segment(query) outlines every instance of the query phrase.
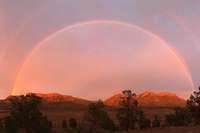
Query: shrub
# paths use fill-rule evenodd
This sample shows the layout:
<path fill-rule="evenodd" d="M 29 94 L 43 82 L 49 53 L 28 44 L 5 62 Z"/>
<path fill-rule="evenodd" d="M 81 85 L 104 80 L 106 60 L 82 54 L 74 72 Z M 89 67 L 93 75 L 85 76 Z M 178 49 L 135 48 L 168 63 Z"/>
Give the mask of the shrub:
<path fill-rule="evenodd" d="M 11 117 L 8 117 L 7 119 L 14 123 L 16 123 L 17 127 L 17 129 L 24 129 L 27 133 L 32 132 L 43 133 L 47 133 L 51 132 L 52 125 L 51 123 L 46 116 L 44 116 L 39 110 L 40 105 L 41 107 L 42 102 L 42 98 L 38 97 L 34 94 L 30 94 L 32 95 L 25 95 L 27 96 L 22 95 L 19 97 L 15 97 L 15 100 L 12 100 L 12 106 L 13 108 L 10 114 L 11 114 Z M 6 119 L 5 120 L 6 122 Z"/>
<path fill-rule="evenodd" d="M 193 118 L 197 124 L 200 124 L 200 86 L 198 89 L 199 91 L 198 92 L 194 91 L 194 94 L 190 96 L 190 99 L 188 99 L 186 105 L 190 112 Z"/>
<path fill-rule="evenodd" d="M 156 115 L 155 114 L 154 119 L 152 122 L 152 126 L 153 128 L 158 127 L 160 127 L 160 119 L 158 115 Z"/>
<path fill-rule="evenodd" d="M 105 132 L 105 130 L 109 130 L 109 131 L 113 130 L 114 125 L 115 125 L 112 119 L 110 119 L 110 118 L 105 110 L 103 110 L 104 108 L 104 104 L 102 100 L 100 100 L 96 103 L 93 103 L 89 104 L 89 108 L 88 110 L 83 117 L 83 121 L 79 126 L 77 130 L 82 129 L 82 132 L 93 133 L 103 131 L 101 132 Z"/>
<path fill-rule="evenodd" d="M 63 120 L 62 124 L 62 128 L 67 128 L 67 124 L 66 120 Z"/>
<path fill-rule="evenodd" d="M 69 122 L 69 126 L 72 128 L 76 128 L 78 124 L 77 123 L 75 119 L 74 118 L 70 118 Z"/>
<path fill-rule="evenodd" d="M 17 130 L 17 124 L 15 120 L 10 116 L 6 116 L 4 120 L 5 127 L 5 131 L 8 133 L 17 133 L 18 128 Z"/>
<path fill-rule="evenodd" d="M 138 118 L 137 122 L 139 125 L 140 129 L 149 128 L 151 127 L 151 120 L 146 118 L 145 114 L 141 111 L 139 111 L 138 114 Z"/>
<path fill-rule="evenodd" d="M 190 114 L 187 108 L 176 107 L 175 109 L 174 107 L 175 113 L 176 114 L 170 114 L 166 115 L 166 117 L 165 121 L 168 126 L 181 126 L 188 125 L 188 123 L 192 121 L 191 120 Z"/>
<path fill-rule="evenodd" d="M 3 118 L 0 118 L 0 133 L 4 132 L 4 131 Z"/>

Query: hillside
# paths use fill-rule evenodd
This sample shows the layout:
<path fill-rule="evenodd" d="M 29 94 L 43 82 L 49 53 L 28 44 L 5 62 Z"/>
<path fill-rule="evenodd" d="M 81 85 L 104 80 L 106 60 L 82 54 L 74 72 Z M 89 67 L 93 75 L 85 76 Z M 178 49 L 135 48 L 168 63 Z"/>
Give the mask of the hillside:
<path fill-rule="evenodd" d="M 75 97 L 68 95 L 63 95 L 55 93 L 41 94 L 43 93 L 27 93 L 27 95 L 34 94 L 37 96 L 42 98 L 42 109 L 86 109 L 89 103 L 94 102 L 92 101 L 91 101 Z M 8 105 L 10 105 L 11 101 L 15 100 L 16 97 L 20 97 L 19 96 L 15 96 L 9 95 L 5 100 L 1 100 L 0 107 L 1 108 L 2 106 L 7 107 L 5 108 L 12 107 Z"/>

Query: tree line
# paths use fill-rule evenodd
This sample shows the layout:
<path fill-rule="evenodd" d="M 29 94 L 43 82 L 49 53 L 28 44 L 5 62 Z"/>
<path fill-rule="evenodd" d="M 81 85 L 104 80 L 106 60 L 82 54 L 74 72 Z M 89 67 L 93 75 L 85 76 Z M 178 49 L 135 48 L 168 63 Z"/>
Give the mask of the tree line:
<path fill-rule="evenodd" d="M 111 119 L 105 109 L 105 106 L 102 100 L 98 100 L 98 102 L 94 102 L 89 104 L 89 108 L 82 117 L 82 121 L 78 123 L 74 118 L 70 118 L 69 121 L 63 120 L 61 125 L 64 130 L 68 133 L 103 133 L 109 131 L 111 132 L 124 130 L 128 131 L 136 129 L 153 128 L 163 126 L 184 126 L 192 123 L 196 124 L 200 124 L 200 86 L 197 93 L 196 90 L 186 102 L 186 108 L 176 107 L 174 108 L 175 114 L 167 114 L 165 118 L 164 125 L 161 125 L 161 120 L 159 116 L 155 115 L 153 120 L 148 119 L 143 111 L 138 108 L 138 102 L 135 98 L 136 94 L 131 92 L 131 90 L 125 90 L 121 92 L 125 95 L 121 98 L 120 107 L 116 115 L 117 121 L 118 119 L 118 124 L 115 123 L 113 119 Z M 15 133 L 19 132 L 32 133 L 51 133 L 53 125 L 51 121 L 44 115 L 39 111 L 39 108 L 42 104 L 42 98 L 38 97 L 34 94 L 26 95 L 26 96 L 22 95 L 19 97 L 15 97 L 15 99 L 11 101 L 12 103 L 12 109 L 10 112 L 10 116 L 6 116 L 5 118 L 0 118 L 0 133 Z"/>

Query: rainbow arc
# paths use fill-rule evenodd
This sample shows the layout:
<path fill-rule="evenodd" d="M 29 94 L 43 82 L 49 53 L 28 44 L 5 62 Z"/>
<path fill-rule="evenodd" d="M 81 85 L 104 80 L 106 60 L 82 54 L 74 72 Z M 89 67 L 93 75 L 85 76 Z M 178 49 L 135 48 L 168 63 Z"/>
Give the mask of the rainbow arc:
<path fill-rule="evenodd" d="M 191 85 L 192 89 L 195 90 L 191 75 L 184 61 L 181 57 L 178 52 L 173 49 L 168 43 L 163 40 L 163 39 L 147 30 L 132 24 L 127 23 L 119 21 L 101 20 L 97 20 L 93 21 L 88 21 L 79 23 L 69 26 L 66 27 L 54 33 L 47 37 L 37 44 L 27 56 L 22 63 L 21 66 L 18 71 L 17 75 L 15 79 L 13 88 L 12 93 L 12 95 L 15 95 L 16 93 L 16 89 L 17 83 L 21 74 L 29 59 L 40 47 L 41 46 L 46 42 L 50 40 L 52 38 L 67 30 L 75 28 L 81 26 L 96 24 L 106 24 L 121 25 L 136 29 L 145 33 L 148 34 L 153 37 L 159 41 L 169 49 L 174 56 L 175 57 L 176 57 L 184 69 L 184 70 L 187 75 Z"/>

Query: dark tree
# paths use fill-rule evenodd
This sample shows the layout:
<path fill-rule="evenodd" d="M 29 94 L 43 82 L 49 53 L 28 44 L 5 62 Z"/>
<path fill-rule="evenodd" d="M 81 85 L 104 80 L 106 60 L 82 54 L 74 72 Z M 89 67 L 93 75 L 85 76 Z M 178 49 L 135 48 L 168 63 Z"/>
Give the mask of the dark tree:
<path fill-rule="evenodd" d="M 13 108 L 10 114 L 11 114 L 12 119 L 17 123 L 17 128 L 20 129 L 24 129 L 26 132 L 27 133 L 35 132 L 40 133 L 47 133 L 51 131 L 51 123 L 46 116 L 44 116 L 39 110 L 40 105 L 41 107 L 42 102 L 42 98 L 38 97 L 34 94 L 30 94 L 32 95 L 25 95 L 27 96 L 22 95 L 19 97 L 15 97 L 15 100 L 12 100 L 12 106 Z"/>
<path fill-rule="evenodd" d="M 138 111 L 138 115 L 137 113 L 138 118 L 137 122 L 139 125 L 140 129 L 149 128 L 151 127 L 151 120 L 146 118 L 145 114 L 141 111 Z"/>
<path fill-rule="evenodd" d="M 190 114 L 188 110 L 189 109 L 179 107 L 175 107 L 177 108 L 174 108 L 175 112 L 175 114 L 170 114 L 166 115 L 166 117 L 165 121 L 168 126 L 182 126 L 187 125 L 190 121 L 191 123 L 191 119 Z"/>
<path fill-rule="evenodd" d="M 10 116 L 6 116 L 4 120 L 5 127 L 5 131 L 8 133 L 17 133 L 18 128 L 17 130 L 17 124 L 15 120 Z"/>
<path fill-rule="evenodd" d="M 35 133 L 50 133 L 52 128 L 52 124 L 50 120 L 48 120 L 47 116 L 43 116 L 40 118 L 40 122 L 36 125 L 37 129 L 35 129 Z"/>
<path fill-rule="evenodd" d="M 62 128 L 67 128 L 67 124 L 66 120 L 63 120 L 62 124 Z"/>
<path fill-rule="evenodd" d="M 4 129 L 3 118 L 0 118 L 0 133 L 4 132 Z"/>
<path fill-rule="evenodd" d="M 152 122 L 152 126 L 153 128 L 158 127 L 160 127 L 160 118 L 157 114 L 156 116 L 155 114 L 154 119 Z"/>
<path fill-rule="evenodd" d="M 175 124 L 176 119 L 174 114 L 167 114 L 165 117 L 165 124 L 168 126 L 174 126 Z"/>
<path fill-rule="evenodd" d="M 137 115 L 136 115 L 138 111 L 137 108 L 138 103 L 136 99 L 135 100 L 136 94 L 131 92 L 131 90 L 125 90 L 121 92 L 124 94 L 124 97 L 122 97 L 122 102 L 121 100 L 120 105 L 123 107 L 121 108 L 120 108 L 118 113 L 117 116 L 118 121 L 119 119 L 120 128 L 122 129 L 126 129 L 128 131 L 135 128 L 135 124 L 137 121 Z"/>
<path fill-rule="evenodd" d="M 192 95 L 191 94 L 190 99 L 187 100 L 187 104 L 186 105 L 190 112 L 191 112 L 192 116 L 195 120 L 196 123 L 199 124 L 200 124 L 200 86 L 198 89 L 199 91 L 198 92 L 194 91 L 194 95 Z"/>
<path fill-rule="evenodd" d="M 77 123 L 75 119 L 74 118 L 70 118 L 69 122 L 69 126 L 72 128 L 76 128 L 78 124 Z"/>
<path fill-rule="evenodd" d="M 83 121 L 78 128 L 79 129 L 83 131 L 81 132 L 93 133 L 97 132 L 99 130 L 112 130 L 113 128 L 113 123 L 114 123 L 112 119 L 111 120 L 107 113 L 104 109 L 104 104 L 102 100 L 100 100 L 96 103 L 93 103 L 89 104 L 89 108 L 88 110 L 83 117 Z"/>

